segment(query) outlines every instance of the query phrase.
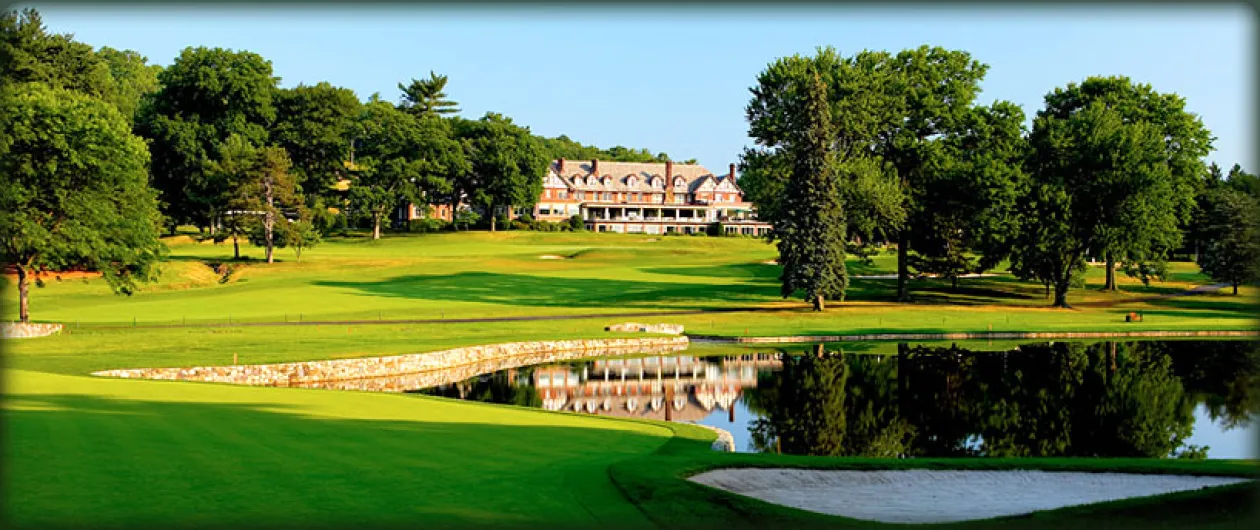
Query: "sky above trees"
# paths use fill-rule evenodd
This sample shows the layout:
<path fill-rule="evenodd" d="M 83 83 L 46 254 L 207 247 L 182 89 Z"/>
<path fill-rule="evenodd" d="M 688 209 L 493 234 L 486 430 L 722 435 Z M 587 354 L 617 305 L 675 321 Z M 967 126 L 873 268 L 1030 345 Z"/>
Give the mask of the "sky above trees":
<path fill-rule="evenodd" d="M 845 55 L 864 49 L 896 51 L 924 44 L 965 50 L 990 67 L 977 101 L 1011 100 L 1032 118 L 1049 90 L 1092 75 L 1122 75 L 1186 97 L 1188 110 L 1198 114 L 1218 139 L 1208 161 L 1254 168 L 1252 119 L 1254 16 L 1244 6 L 1179 7 L 1133 6 L 1098 8 L 1060 6 L 1042 9 L 995 6 L 933 10 L 856 8 L 720 6 L 687 9 L 656 6 L 462 9 L 440 6 L 302 6 L 266 8 L 46 5 L 35 3 L 51 33 L 68 32 L 89 45 L 137 50 L 155 64 L 169 65 L 183 47 L 203 45 L 249 50 L 271 60 L 283 88 L 325 81 L 354 90 L 363 101 L 375 92 L 391 103 L 399 99 L 398 83 L 434 72 L 450 77 L 445 93 L 460 104 L 462 116 L 475 119 L 489 111 L 507 114 L 539 135 L 567 135 L 589 144 L 643 146 L 717 169 L 735 161 L 742 148 L 751 144 L 743 110 L 758 72 L 778 56 L 813 53 L 818 46 L 832 45 Z"/>

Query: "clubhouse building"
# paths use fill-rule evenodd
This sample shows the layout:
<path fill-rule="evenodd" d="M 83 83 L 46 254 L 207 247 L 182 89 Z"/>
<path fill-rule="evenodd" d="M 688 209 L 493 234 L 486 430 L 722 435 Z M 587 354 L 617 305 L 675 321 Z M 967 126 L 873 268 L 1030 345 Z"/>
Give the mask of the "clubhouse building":
<path fill-rule="evenodd" d="M 720 222 L 727 233 L 761 235 L 770 230 L 770 225 L 757 220 L 753 204 L 744 201 L 744 195 L 736 182 L 733 163 L 728 174 L 717 176 L 699 164 L 609 162 L 600 160 L 571 161 L 560 159 L 551 163 L 543 182 L 543 192 L 533 212 L 536 219 L 556 221 L 580 215 L 589 231 L 659 234 L 676 232 L 688 234 L 705 231 L 711 223 Z"/>
<path fill-rule="evenodd" d="M 769 232 L 771 225 L 756 219 L 754 204 L 747 202 L 735 179 L 735 165 L 731 163 L 728 174 L 718 176 L 699 164 L 611 162 L 602 160 L 574 161 L 560 159 L 552 161 L 543 180 L 543 191 L 532 211 L 518 209 L 512 213 L 514 218 L 529 212 L 536 219 L 557 222 L 580 216 L 587 230 L 598 232 L 661 234 L 675 232 L 685 234 L 704 232 L 715 223 L 720 223 L 725 233 L 758 236 Z M 452 212 L 449 206 L 432 206 L 410 205 L 401 212 L 398 221 L 403 222 L 428 215 L 447 220 L 451 219 Z"/>

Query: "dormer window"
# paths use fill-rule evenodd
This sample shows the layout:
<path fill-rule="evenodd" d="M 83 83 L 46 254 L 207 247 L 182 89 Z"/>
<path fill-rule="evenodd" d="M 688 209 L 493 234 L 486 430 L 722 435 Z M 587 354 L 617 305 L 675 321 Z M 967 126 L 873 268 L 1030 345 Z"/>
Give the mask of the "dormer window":
<path fill-rule="evenodd" d="M 607 187 L 609 187 L 612 185 L 612 181 L 611 177 L 607 176 L 606 175 L 603 179 L 603 185 Z"/>
<path fill-rule="evenodd" d="M 629 176 L 626 181 L 628 186 L 630 187 L 634 187 L 636 186 L 638 181 L 636 177 L 634 176 Z"/>
<path fill-rule="evenodd" d="M 681 188 L 685 187 L 685 181 L 684 179 L 680 177 L 676 177 L 674 180 L 674 187 L 677 188 Z"/>

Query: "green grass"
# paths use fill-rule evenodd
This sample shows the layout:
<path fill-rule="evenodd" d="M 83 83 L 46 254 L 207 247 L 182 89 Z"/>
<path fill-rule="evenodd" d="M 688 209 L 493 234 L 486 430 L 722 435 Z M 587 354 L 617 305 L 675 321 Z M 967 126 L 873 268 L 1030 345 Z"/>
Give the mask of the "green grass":
<path fill-rule="evenodd" d="M 63 335 L 4 343 L 4 515 L 17 526 L 80 525 L 357 525 L 622 527 L 853 524 L 852 520 L 814 515 L 709 490 L 679 480 L 682 473 L 712 465 L 849 465 L 857 460 L 711 454 L 707 432 L 692 428 L 584 417 L 412 396 L 102 379 L 85 376 L 101 369 L 228 364 L 235 353 L 244 364 L 423 352 L 463 345 L 530 340 L 622 336 L 602 331 L 619 312 L 754 308 L 753 312 L 673 315 L 632 320 L 683 323 L 691 333 L 722 335 L 823 335 L 885 331 L 1089 331 L 1157 329 L 1251 329 L 1256 292 L 1137 302 L 1138 297 L 1184 290 L 1205 281 L 1191 264 L 1175 264 L 1168 282 L 1145 287 L 1122 277 L 1122 293 L 1100 293 L 1101 271 L 1090 271 L 1091 289 L 1072 293 L 1079 310 L 1049 310 L 1039 287 L 1005 277 L 963 280 L 956 291 L 943 281 L 919 280 L 912 305 L 892 303 L 893 280 L 855 280 L 848 301 L 819 314 L 779 297 L 773 247 L 752 239 L 518 232 L 334 239 L 305 254 L 303 262 L 243 263 L 226 280 L 210 266 L 231 256 L 231 247 L 174 238 L 161 280 L 130 297 L 112 296 L 99 279 L 50 278 L 32 292 L 34 319 L 67 323 Z M 1239 494 L 1231 490 L 1156 505 L 1134 501 L 1096 513 L 1061 511 L 1017 521 L 1022 528 L 1087 522 L 1134 526 L 1154 512 L 1158 520 L 1214 526 L 1240 510 Z M 369 324 L 280 327 L 144 327 L 150 324 L 272 322 L 288 320 L 473 318 L 560 315 L 593 318 L 489 323 Z M 1197 472 L 1238 471 L 1237 464 L 1140 461 L 1098 464 L 1144 466 L 1156 472 L 1185 464 Z M 892 255 L 881 255 L 871 264 L 849 263 L 854 274 L 883 274 L 896 268 Z M 845 350 L 892 354 L 895 344 L 845 344 Z M 3 317 L 13 318 L 14 289 L 4 289 Z M 695 353 L 731 351 L 731 346 L 697 345 Z M 1124 313 L 1142 310 L 1145 322 L 1125 324 Z M 258 259 L 260 250 L 243 245 L 245 255 Z M 1117 307 L 1089 307 L 1090 302 L 1119 302 Z M 958 461 L 933 465 L 995 465 Z"/>
<path fill-rule="evenodd" d="M 10 523 L 23 527 L 59 524 L 74 526 L 188 525 L 413 526 L 420 520 L 425 527 L 536 526 L 541 522 L 563 527 L 646 527 L 645 519 L 607 480 L 606 467 L 624 458 L 649 453 L 669 439 L 670 431 L 660 426 L 416 396 L 241 387 L 205 384 L 109 380 L 9 370 L 5 372 L 4 513 Z"/>

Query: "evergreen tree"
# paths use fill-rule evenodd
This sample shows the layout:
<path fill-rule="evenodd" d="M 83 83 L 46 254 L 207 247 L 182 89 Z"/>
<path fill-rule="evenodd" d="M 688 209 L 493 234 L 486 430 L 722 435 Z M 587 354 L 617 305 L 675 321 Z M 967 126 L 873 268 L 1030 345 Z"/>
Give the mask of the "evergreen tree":
<path fill-rule="evenodd" d="M 779 248 L 780 262 L 783 266 L 781 294 L 786 298 L 799 290 L 805 290 L 805 299 L 812 303 L 815 311 L 823 311 L 827 297 L 843 300 L 848 281 L 844 259 L 845 221 L 841 203 L 841 191 L 831 146 L 834 136 L 825 85 L 816 72 L 805 88 L 807 96 L 796 120 L 800 127 L 786 147 L 792 159 L 791 176 L 787 184 L 781 222 Z"/>
<path fill-rule="evenodd" d="M 1233 289 L 1233 294 L 1237 294 L 1239 285 L 1260 279 L 1260 207 L 1253 196 L 1234 188 L 1224 188 L 1209 192 L 1199 225 L 1203 227 L 1204 247 L 1198 257 L 1198 263 L 1202 271 L 1217 281 L 1229 283 Z"/>
<path fill-rule="evenodd" d="M 405 85 L 400 82 L 398 86 L 402 93 L 402 99 L 401 108 L 416 117 L 429 116 L 439 116 L 461 112 L 457 103 L 448 99 L 447 95 L 443 92 L 448 81 L 448 77 L 444 75 L 438 75 L 431 71 L 429 79 L 412 79 L 410 84 Z"/>

